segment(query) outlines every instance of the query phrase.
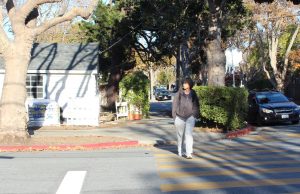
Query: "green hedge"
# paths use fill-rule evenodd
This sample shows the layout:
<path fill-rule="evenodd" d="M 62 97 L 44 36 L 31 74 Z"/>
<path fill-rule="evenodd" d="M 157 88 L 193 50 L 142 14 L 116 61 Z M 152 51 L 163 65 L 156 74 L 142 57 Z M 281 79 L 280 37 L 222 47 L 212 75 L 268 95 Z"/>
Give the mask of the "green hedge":
<path fill-rule="evenodd" d="M 248 91 L 243 88 L 221 87 L 216 87 L 198 86 L 194 88 L 199 98 L 200 102 L 200 113 L 202 120 L 212 122 L 223 127 L 228 130 L 232 130 L 244 127 L 247 116 L 248 108 Z"/>
<path fill-rule="evenodd" d="M 119 85 L 122 93 L 122 97 L 131 105 L 133 105 L 137 107 L 141 110 L 144 117 L 149 117 L 150 104 L 149 99 L 149 94 L 150 82 L 148 78 L 143 72 L 137 71 L 138 72 L 133 72 L 126 75 L 121 81 Z"/>

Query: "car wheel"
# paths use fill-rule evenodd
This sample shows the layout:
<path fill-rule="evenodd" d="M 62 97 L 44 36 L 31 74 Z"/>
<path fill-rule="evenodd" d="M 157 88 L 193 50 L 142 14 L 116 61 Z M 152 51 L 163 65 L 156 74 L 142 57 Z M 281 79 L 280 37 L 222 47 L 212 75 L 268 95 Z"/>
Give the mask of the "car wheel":
<path fill-rule="evenodd" d="M 292 124 L 299 124 L 299 120 L 295 121 L 292 121 Z"/>

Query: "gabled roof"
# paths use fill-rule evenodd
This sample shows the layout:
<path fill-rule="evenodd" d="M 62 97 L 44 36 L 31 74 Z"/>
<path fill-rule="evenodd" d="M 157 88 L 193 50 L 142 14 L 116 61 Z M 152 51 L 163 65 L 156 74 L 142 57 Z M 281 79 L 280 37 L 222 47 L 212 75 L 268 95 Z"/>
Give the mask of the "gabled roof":
<path fill-rule="evenodd" d="M 31 53 L 31 59 L 28 70 L 60 70 L 69 71 L 73 70 L 88 71 L 93 71 L 97 70 L 98 64 L 98 43 L 76 44 L 71 44 L 49 43 L 37 43 L 33 45 Z M 4 69 L 4 63 L 2 58 L 0 56 L 0 69 Z"/>

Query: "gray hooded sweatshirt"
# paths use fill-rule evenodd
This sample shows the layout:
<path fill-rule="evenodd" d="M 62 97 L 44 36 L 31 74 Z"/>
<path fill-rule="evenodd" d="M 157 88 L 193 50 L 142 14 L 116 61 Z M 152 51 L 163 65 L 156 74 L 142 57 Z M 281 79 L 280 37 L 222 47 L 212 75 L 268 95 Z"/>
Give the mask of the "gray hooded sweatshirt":
<path fill-rule="evenodd" d="M 172 108 L 172 114 L 173 118 L 177 118 L 175 117 L 177 116 L 183 120 L 187 120 L 189 117 L 194 116 L 195 118 L 199 118 L 200 114 L 199 100 L 195 91 L 193 90 L 191 90 L 190 94 L 186 95 L 183 90 L 179 90 L 176 95 L 173 101 Z"/>

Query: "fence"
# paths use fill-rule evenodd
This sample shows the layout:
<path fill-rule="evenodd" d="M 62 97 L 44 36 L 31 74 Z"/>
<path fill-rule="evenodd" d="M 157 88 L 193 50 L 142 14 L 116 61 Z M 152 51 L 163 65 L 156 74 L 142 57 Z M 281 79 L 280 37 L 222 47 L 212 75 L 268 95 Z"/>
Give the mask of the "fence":
<path fill-rule="evenodd" d="M 78 98 L 70 99 L 63 113 L 63 116 L 66 120 L 66 124 L 69 125 L 79 125 L 98 126 L 99 124 L 99 113 L 100 107 L 99 102 L 99 98 L 97 95 L 96 97 L 90 98 Z"/>

